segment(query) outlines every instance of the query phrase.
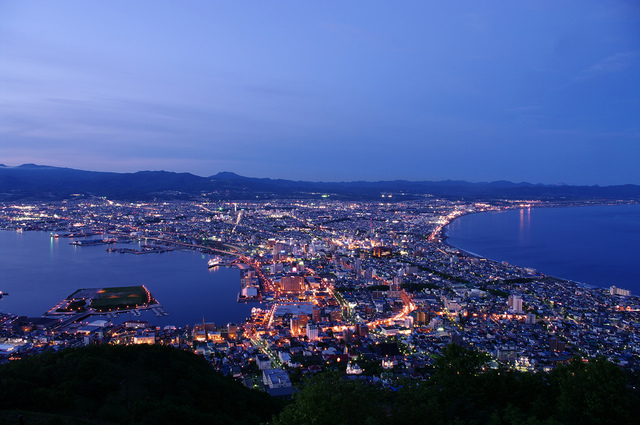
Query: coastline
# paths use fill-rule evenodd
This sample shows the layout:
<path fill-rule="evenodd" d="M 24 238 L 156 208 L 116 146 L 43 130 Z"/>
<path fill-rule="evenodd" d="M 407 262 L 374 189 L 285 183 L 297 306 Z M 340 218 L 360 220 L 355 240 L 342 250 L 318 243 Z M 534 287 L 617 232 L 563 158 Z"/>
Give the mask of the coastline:
<path fill-rule="evenodd" d="M 530 267 L 536 270 L 536 276 L 540 276 L 573 283 L 589 289 L 603 289 L 607 290 L 612 286 L 631 290 L 632 296 L 637 296 L 638 289 L 634 287 L 627 287 L 626 283 L 617 283 L 615 279 L 605 285 L 581 281 L 585 279 L 576 279 L 568 277 L 561 277 L 556 273 L 546 273 L 543 268 L 529 264 L 525 264 L 521 261 L 514 261 L 509 259 L 491 255 L 483 255 L 474 251 L 480 251 L 476 249 L 473 251 L 459 246 L 451 242 L 450 226 L 459 219 L 466 216 L 474 215 L 478 215 L 482 213 L 510 212 L 525 209 L 557 209 L 561 208 L 568 209 L 577 209 L 581 207 L 607 207 L 640 205 L 638 202 L 621 202 L 619 203 L 607 203 L 572 205 L 560 205 L 556 204 L 548 205 L 533 205 L 526 207 L 505 208 L 497 210 L 475 211 L 466 212 L 450 220 L 442 226 L 439 236 L 441 242 L 446 246 L 457 250 L 467 256 L 486 260 L 499 263 L 505 262 L 513 266 L 521 268 L 526 268 Z"/>
<path fill-rule="evenodd" d="M 574 283 L 589 289 L 607 289 L 607 288 L 594 285 L 583 282 L 576 281 L 571 279 L 552 275 L 540 272 L 541 271 L 536 270 L 536 274 L 532 276 L 540 276 L 543 278 L 550 278 L 565 282 Z M 451 248 L 454 248 L 468 256 L 493 262 L 500 263 L 505 260 L 498 260 L 486 257 L 481 255 L 464 249 L 456 246 L 446 241 L 448 239 L 448 235 L 447 237 L 442 239 L 442 243 Z M 507 263 L 510 265 L 521 268 L 528 267 L 523 265 Z"/>

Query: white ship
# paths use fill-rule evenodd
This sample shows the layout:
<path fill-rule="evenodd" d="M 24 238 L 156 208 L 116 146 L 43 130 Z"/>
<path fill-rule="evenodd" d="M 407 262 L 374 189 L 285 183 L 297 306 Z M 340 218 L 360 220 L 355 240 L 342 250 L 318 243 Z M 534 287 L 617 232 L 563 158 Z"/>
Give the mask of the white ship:
<path fill-rule="evenodd" d="M 215 256 L 208 261 L 208 267 L 210 268 L 219 266 L 223 265 L 223 261 L 222 257 L 218 256 Z"/>

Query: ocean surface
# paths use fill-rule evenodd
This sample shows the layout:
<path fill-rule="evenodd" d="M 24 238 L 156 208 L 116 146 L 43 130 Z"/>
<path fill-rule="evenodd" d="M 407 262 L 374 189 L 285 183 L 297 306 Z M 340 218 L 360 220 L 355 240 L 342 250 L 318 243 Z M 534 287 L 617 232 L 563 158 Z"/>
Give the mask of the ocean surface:
<path fill-rule="evenodd" d="M 615 286 L 631 290 L 633 294 L 640 296 L 640 205 L 618 205 L 563 208 L 537 208 L 470 214 L 455 220 L 447 227 L 448 243 L 463 250 L 486 258 L 524 267 L 531 267 L 542 273 L 599 287 Z"/>
<path fill-rule="evenodd" d="M 144 312 L 141 317 L 125 314 L 119 318 L 145 320 L 158 325 L 192 326 L 205 320 L 222 326 L 230 322 L 242 323 L 258 303 L 237 303 L 237 295 L 240 290 L 240 271 L 234 267 L 220 267 L 212 269 L 207 268 L 208 255 L 189 250 L 137 255 L 107 252 L 106 247 L 118 247 L 140 249 L 140 243 L 90 246 L 85 247 L 70 245 L 71 240 L 67 238 L 51 238 L 48 232 L 26 232 L 0 231 L 0 291 L 10 294 L 0 299 L 0 312 L 31 316 L 39 316 L 78 289 L 107 287 L 145 285 L 170 315 L 165 317 L 156 317 L 152 312 Z"/>

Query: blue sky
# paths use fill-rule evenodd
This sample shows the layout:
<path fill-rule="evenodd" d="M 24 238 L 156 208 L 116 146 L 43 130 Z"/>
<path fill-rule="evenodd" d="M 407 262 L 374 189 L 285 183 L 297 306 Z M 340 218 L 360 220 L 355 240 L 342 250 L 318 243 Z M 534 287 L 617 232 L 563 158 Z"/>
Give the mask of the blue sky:
<path fill-rule="evenodd" d="M 0 164 L 34 163 L 102 171 L 168 170 L 208 176 L 224 170 L 248 176 L 320 181 L 461 179 L 478 182 L 498 180 L 597 185 L 640 183 L 640 4 L 636 1 L 352 1 L 36 1 L 0 1 Z"/>

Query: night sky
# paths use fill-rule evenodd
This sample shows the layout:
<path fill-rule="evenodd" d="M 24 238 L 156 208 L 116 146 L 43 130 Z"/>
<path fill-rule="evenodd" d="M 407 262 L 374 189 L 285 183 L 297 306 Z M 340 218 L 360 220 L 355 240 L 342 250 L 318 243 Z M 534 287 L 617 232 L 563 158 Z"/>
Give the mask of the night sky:
<path fill-rule="evenodd" d="M 228 170 L 245 176 L 320 181 L 389 180 L 460 180 L 613 185 L 640 182 L 640 2 L 599 0 L 467 1 L 113 1 L 0 1 L 0 163 L 11 166 L 32 163 L 99 171 L 167 170 L 207 176 Z"/>

